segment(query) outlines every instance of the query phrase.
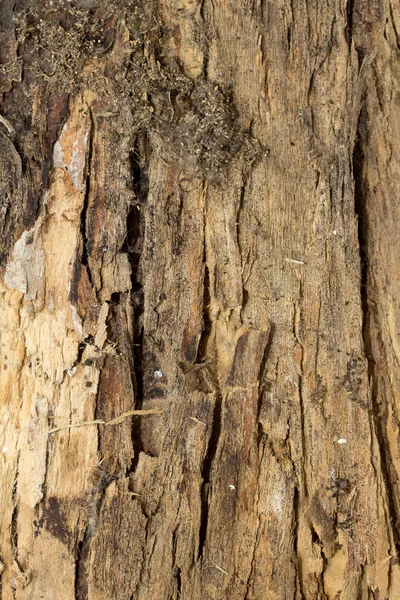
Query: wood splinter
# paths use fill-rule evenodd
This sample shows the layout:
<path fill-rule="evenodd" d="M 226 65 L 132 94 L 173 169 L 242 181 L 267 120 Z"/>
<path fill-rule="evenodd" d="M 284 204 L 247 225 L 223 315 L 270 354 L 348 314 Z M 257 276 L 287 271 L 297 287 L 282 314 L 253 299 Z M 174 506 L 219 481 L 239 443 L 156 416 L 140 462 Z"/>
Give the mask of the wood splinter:
<path fill-rule="evenodd" d="M 126 412 L 111 420 L 107 422 L 103 420 L 96 420 L 77 423 L 67 425 L 54 428 L 49 430 L 48 433 L 53 433 L 65 429 L 70 429 L 76 427 L 80 427 L 90 425 L 114 425 L 121 424 L 127 418 L 131 416 L 145 416 L 149 415 L 160 414 L 165 411 L 158 409 L 149 409 L 147 410 L 134 410 Z"/>

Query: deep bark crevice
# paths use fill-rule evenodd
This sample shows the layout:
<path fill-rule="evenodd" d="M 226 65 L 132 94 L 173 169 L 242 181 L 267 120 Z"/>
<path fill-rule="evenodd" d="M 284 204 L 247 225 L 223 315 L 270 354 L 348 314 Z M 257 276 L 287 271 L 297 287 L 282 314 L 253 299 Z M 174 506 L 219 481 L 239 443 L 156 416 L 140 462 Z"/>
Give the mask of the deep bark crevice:
<path fill-rule="evenodd" d="M 91 121 L 88 144 L 88 152 L 86 162 L 86 180 L 84 200 L 80 221 L 80 230 L 82 241 L 82 247 L 81 264 L 86 267 L 88 279 L 94 290 L 95 290 L 92 279 L 88 260 L 90 252 L 89 242 L 87 234 L 87 223 L 89 202 L 91 191 L 91 177 L 92 165 L 94 154 L 94 123 L 91 111 L 89 110 Z"/>
<path fill-rule="evenodd" d="M 221 431 L 222 395 L 218 379 L 217 371 L 215 363 L 216 358 L 215 355 L 212 359 L 214 369 L 208 370 L 212 380 L 214 389 L 215 399 L 210 436 L 201 471 L 202 480 L 201 497 L 201 512 L 199 532 L 199 538 L 198 559 L 202 556 L 206 541 L 209 516 L 209 500 L 212 468 L 219 442 Z M 199 343 L 196 363 L 201 363 L 209 358 L 209 343 L 213 334 L 213 321 L 210 309 L 212 295 L 209 268 L 207 264 L 206 244 L 204 250 L 204 267 L 205 269 L 203 287 L 203 332 Z"/>
<path fill-rule="evenodd" d="M 346 34 L 347 42 L 350 48 L 352 44 L 353 40 L 353 30 L 354 8 L 354 0 L 348 0 L 347 3 L 346 9 L 347 13 L 347 21 Z"/>
<path fill-rule="evenodd" d="M 78 545 L 77 550 L 77 555 L 75 565 L 75 600 L 86 600 L 88 597 L 88 584 L 87 561 L 89 554 L 89 545 L 86 540 L 81 540 Z"/>
<path fill-rule="evenodd" d="M 208 358 L 207 353 L 207 348 L 212 330 L 212 321 L 209 308 L 211 300 L 210 289 L 210 276 L 209 269 L 204 259 L 204 271 L 203 294 L 203 303 L 202 326 L 202 332 L 198 346 L 195 364 L 199 364 Z"/>
<path fill-rule="evenodd" d="M 11 545 L 13 553 L 15 558 L 17 558 L 18 554 L 18 516 L 19 508 L 18 503 L 14 508 L 13 513 L 12 511 L 11 526 Z"/>
<path fill-rule="evenodd" d="M 203 21 L 204 25 L 206 29 L 205 36 L 205 42 L 203 50 L 203 75 L 204 79 L 208 79 L 208 74 L 209 52 L 209 45 L 207 37 L 209 32 L 207 31 L 208 27 L 207 21 L 205 13 L 205 1 L 207 0 L 202 0 L 199 11 L 200 16 Z"/>
<path fill-rule="evenodd" d="M 144 333 L 142 319 L 144 308 L 143 290 L 140 273 L 140 261 L 143 249 L 145 221 L 145 208 L 149 187 L 148 168 L 150 156 L 149 156 L 147 135 L 145 134 L 135 139 L 132 151 L 130 156 L 132 177 L 132 188 L 135 195 L 135 199 L 127 215 L 127 232 L 125 242 L 121 250 L 127 252 L 131 268 L 131 293 L 135 320 L 132 352 L 133 356 L 133 371 L 132 375 L 135 395 L 135 407 L 140 410 L 143 405 L 144 386 L 143 365 L 143 355 Z M 139 419 L 132 419 L 132 440 L 134 451 L 134 456 L 128 474 L 135 471 L 140 453 L 144 449 L 141 437 L 141 424 Z"/>
<path fill-rule="evenodd" d="M 94 344 L 94 339 L 93 335 L 88 335 L 83 341 L 79 343 L 78 347 L 78 351 L 77 358 L 73 366 L 73 367 L 76 366 L 81 363 L 83 356 L 84 351 L 87 346 L 90 345 Z"/>
<path fill-rule="evenodd" d="M 299 490 L 296 486 L 294 489 L 293 502 L 292 518 L 293 520 L 292 524 L 293 538 L 293 551 L 296 558 L 296 565 L 297 581 L 298 589 L 300 596 L 301 600 L 305 597 L 304 594 L 304 584 L 302 576 L 302 569 L 301 560 L 298 553 L 299 532 L 300 506 L 300 494 Z"/>
<path fill-rule="evenodd" d="M 176 570 L 174 577 L 175 577 L 176 582 L 176 586 L 177 598 L 180 598 L 181 596 L 182 588 L 181 573 L 181 569 L 178 567 Z"/>
<path fill-rule="evenodd" d="M 379 385 L 379 377 L 373 353 L 373 344 L 371 326 L 371 321 L 374 317 L 371 313 L 371 291 L 373 284 L 370 277 L 370 248 L 369 232 L 370 228 L 367 201 L 368 192 L 364 178 L 364 169 L 367 168 L 364 146 L 368 144 L 367 127 L 368 116 L 363 108 L 360 112 L 357 130 L 358 133 L 353 155 L 354 205 L 356 214 L 358 218 L 358 230 L 360 261 L 360 296 L 362 312 L 362 332 L 364 347 L 364 354 L 368 364 L 368 374 L 371 393 L 373 424 L 379 448 L 381 470 L 385 485 L 390 521 L 393 525 L 392 529 L 394 542 L 397 554 L 400 555 L 400 532 L 398 527 L 399 519 L 396 508 L 393 486 L 398 482 L 392 479 L 391 474 L 396 472 L 392 464 L 390 454 L 387 450 L 390 446 L 385 426 L 386 419 L 385 415 L 387 408 L 385 398 L 380 398 Z"/>
<path fill-rule="evenodd" d="M 247 180 L 245 179 L 242 184 L 240 191 L 240 197 L 239 204 L 237 209 L 236 218 L 236 232 L 237 244 L 240 252 L 241 248 L 240 247 L 240 237 L 241 233 L 240 220 L 241 213 L 244 205 L 245 194 L 246 192 Z M 242 259 L 243 261 L 243 256 Z"/>
<path fill-rule="evenodd" d="M 17 502 L 13 509 L 11 518 L 10 531 L 10 538 L 11 550 L 14 558 L 17 559 L 18 557 L 18 520 L 19 506 Z M 16 500 L 18 481 L 18 475 L 19 473 L 18 468 L 19 456 L 16 469 L 15 478 L 12 490 L 12 499 L 13 504 Z"/>
<path fill-rule="evenodd" d="M 199 535 L 199 541 L 198 558 L 202 557 L 204 548 L 206 542 L 209 519 L 209 498 L 213 463 L 217 452 L 221 432 L 222 400 L 222 394 L 218 391 L 215 401 L 211 432 L 207 449 L 201 471 L 202 480 L 201 499 L 201 513 Z"/>

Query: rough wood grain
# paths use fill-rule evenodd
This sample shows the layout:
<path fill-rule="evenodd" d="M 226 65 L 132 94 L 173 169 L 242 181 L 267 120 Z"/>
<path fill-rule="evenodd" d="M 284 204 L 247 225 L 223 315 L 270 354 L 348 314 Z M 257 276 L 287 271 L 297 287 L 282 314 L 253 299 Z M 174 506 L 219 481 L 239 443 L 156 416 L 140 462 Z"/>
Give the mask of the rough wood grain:
<path fill-rule="evenodd" d="M 0 228 L 1 232 L 0 541 L 1 600 L 301 600 L 396 600 L 399 596 L 398 381 L 397 174 L 399 5 L 388 0 L 344 2 L 181 0 L 54 3 L 6 2 L 0 8 Z"/>

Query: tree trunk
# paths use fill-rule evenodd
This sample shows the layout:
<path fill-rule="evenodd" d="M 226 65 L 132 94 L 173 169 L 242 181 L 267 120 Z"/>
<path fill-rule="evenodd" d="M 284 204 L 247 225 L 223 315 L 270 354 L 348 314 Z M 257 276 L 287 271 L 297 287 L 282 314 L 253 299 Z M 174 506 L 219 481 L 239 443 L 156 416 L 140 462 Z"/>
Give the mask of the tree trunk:
<path fill-rule="evenodd" d="M 54 1 L 3 0 L 0 10 L 0 190 L 1 265 L 0 513 L 1 600 L 396 600 L 400 594 L 399 544 L 400 296 L 398 228 L 400 224 L 400 103 L 399 60 L 400 4 L 395 0 L 277 1 L 170 0 Z"/>

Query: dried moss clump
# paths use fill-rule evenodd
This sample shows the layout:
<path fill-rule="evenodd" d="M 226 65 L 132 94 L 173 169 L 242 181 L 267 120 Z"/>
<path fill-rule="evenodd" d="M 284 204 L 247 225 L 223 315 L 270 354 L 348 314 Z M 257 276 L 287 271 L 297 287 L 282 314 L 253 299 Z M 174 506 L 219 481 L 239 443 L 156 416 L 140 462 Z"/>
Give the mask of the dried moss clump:
<path fill-rule="evenodd" d="M 90 0 L 71 3 L 61 0 L 53 0 L 40 5 L 31 0 L 29 8 L 18 14 L 19 43 L 24 45 L 24 71 L 34 79 L 41 77 L 46 79 L 49 91 L 75 93 L 85 89 L 91 89 L 101 96 L 113 97 L 131 111 L 133 128 L 131 136 L 144 131 L 156 133 L 161 137 L 161 155 L 164 147 L 168 152 L 167 160 L 176 162 L 182 169 L 214 182 L 221 181 L 228 166 L 240 156 L 244 156 L 244 165 L 252 163 L 260 148 L 253 138 L 240 127 L 231 94 L 216 84 L 203 78 L 194 80 L 185 75 L 177 61 L 165 59 L 163 52 L 164 33 L 160 21 L 148 5 L 136 0 L 127 6 L 126 0 L 101 0 L 93 7 Z M 121 33 L 129 29 L 129 40 Z"/>
<path fill-rule="evenodd" d="M 173 150 L 180 163 L 191 166 L 197 174 L 213 181 L 220 180 L 225 169 L 240 152 L 245 148 L 252 154 L 256 154 L 258 148 L 254 140 L 239 127 L 238 123 L 237 114 L 230 94 L 224 92 L 219 86 L 214 83 L 203 79 L 192 82 L 190 91 L 186 93 L 177 93 L 173 90 L 169 95 L 170 106 L 168 111 L 163 103 L 161 112 L 159 107 L 156 115 L 157 119 L 155 123 L 159 132 L 167 143 L 169 151 Z"/>
<path fill-rule="evenodd" d="M 17 14 L 17 29 L 18 41 L 24 48 L 24 72 L 35 78 L 43 78 L 59 92 L 69 92 L 87 87 L 96 87 L 102 93 L 116 91 L 114 82 L 108 81 L 104 74 L 104 66 L 100 60 L 111 51 L 114 40 L 116 23 L 116 12 L 113 2 L 107 3 L 100 2 L 96 10 L 81 8 L 62 0 L 53 0 L 45 3 L 30 2 L 27 8 Z"/>

